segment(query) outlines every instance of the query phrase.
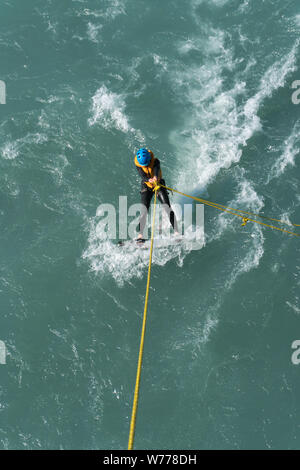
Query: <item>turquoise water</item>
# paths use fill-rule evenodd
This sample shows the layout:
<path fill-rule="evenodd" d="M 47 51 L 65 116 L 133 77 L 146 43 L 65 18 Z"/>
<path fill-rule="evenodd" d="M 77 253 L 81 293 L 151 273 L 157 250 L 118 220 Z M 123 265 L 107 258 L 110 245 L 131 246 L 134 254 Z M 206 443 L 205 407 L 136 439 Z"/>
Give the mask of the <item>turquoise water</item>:
<path fill-rule="evenodd" d="M 119 195 L 127 195 L 129 204 L 139 202 L 139 179 L 133 165 L 134 150 L 147 145 L 160 158 L 167 183 L 176 189 L 231 206 L 300 224 L 299 167 L 300 130 L 299 105 L 292 104 L 293 82 L 300 79 L 300 9 L 298 1 L 261 0 L 150 0 L 43 0 L 2 0 L 0 24 L 0 77 L 7 85 L 7 105 L 0 105 L 0 199 L 1 231 L 0 300 L 1 310 L 0 337 L 7 347 L 6 365 L 0 365 L 0 442 L 3 449 L 125 449 L 127 444 L 147 273 L 147 256 L 119 251 L 111 240 L 102 240 L 97 231 L 97 209 L 103 202 L 118 206 Z M 242 229 L 240 221 L 205 207 L 205 246 L 197 251 L 170 248 L 154 254 L 147 331 L 135 444 L 137 449 L 296 449 L 300 447 L 299 414 L 300 368 L 291 362 L 291 343 L 300 337 L 299 263 L 300 239 L 250 223 Z M 174 203 L 187 202 L 179 196 L 173 196 Z"/>

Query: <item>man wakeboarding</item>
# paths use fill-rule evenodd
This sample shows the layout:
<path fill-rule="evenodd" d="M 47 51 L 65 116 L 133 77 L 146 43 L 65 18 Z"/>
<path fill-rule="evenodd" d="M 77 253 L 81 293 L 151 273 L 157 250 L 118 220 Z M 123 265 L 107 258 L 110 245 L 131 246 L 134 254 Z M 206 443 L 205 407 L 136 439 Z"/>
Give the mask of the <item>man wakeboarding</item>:
<path fill-rule="evenodd" d="M 162 172 L 160 166 L 160 162 L 154 155 L 152 151 L 145 148 L 142 148 L 137 151 L 134 162 L 138 172 L 141 177 L 141 202 L 144 207 L 144 209 L 141 214 L 139 224 L 139 234 L 137 240 L 140 243 L 144 241 L 143 234 L 151 201 L 154 194 L 153 188 L 160 183 L 165 186 L 165 181 L 162 177 Z M 169 218 L 170 223 L 174 229 L 175 235 L 179 235 L 176 217 L 173 210 L 171 208 L 168 193 L 165 188 L 160 187 L 157 193 L 157 197 L 162 204 Z"/>

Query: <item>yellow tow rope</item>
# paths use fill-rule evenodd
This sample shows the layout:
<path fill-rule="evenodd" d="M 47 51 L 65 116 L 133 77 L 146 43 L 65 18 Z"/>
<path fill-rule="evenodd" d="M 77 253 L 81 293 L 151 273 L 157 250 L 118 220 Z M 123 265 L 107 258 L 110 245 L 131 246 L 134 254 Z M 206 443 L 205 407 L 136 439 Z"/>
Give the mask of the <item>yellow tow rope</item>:
<path fill-rule="evenodd" d="M 159 190 L 159 186 L 157 184 L 154 189 L 153 189 L 155 193 L 154 198 L 154 206 L 152 223 L 151 240 L 149 260 L 148 273 L 144 310 L 141 336 L 137 369 L 135 388 L 134 392 L 134 396 L 131 419 L 128 446 L 128 451 L 133 449 L 135 433 L 136 419 L 138 403 L 140 382 L 142 363 L 144 344 L 146 324 L 148 304 L 149 292 L 151 273 L 153 246 L 154 233 L 155 219 L 156 206 L 157 198 L 157 191 Z"/>
<path fill-rule="evenodd" d="M 234 215 L 242 219 L 242 226 L 245 226 L 249 220 L 250 221 L 270 228 L 299 237 L 300 234 L 295 232 L 290 231 L 268 224 L 259 221 L 242 215 L 245 214 L 263 218 L 263 219 L 275 221 L 284 224 L 288 224 L 278 219 L 271 218 L 257 214 L 242 210 L 236 209 L 189 195 L 158 183 L 153 189 L 155 193 L 154 202 L 154 206 L 152 223 L 151 240 L 149 260 L 147 283 L 142 328 L 138 361 L 135 387 L 130 427 L 128 446 L 128 451 L 133 449 L 135 433 L 137 410 L 138 405 L 140 381 L 143 355 L 144 344 L 146 325 L 149 293 L 151 273 L 153 246 L 155 219 L 157 196 L 157 191 L 162 187 L 168 190 L 182 195 L 224 212 Z M 300 226 L 300 224 L 289 224 L 295 226 Z"/>
<path fill-rule="evenodd" d="M 300 234 L 295 232 L 290 231 L 268 224 L 259 221 L 248 217 L 241 214 L 246 214 L 265 219 L 278 222 L 282 224 L 291 225 L 296 227 L 300 226 L 300 224 L 289 224 L 278 219 L 268 217 L 238 209 L 236 209 L 216 203 L 200 198 L 189 195 L 169 187 L 165 186 L 161 184 L 160 186 L 166 189 L 177 193 L 200 202 L 204 204 L 224 212 L 226 212 L 241 218 L 243 223 L 240 225 L 245 226 L 248 221 L 256 223 L 276 230 L 296 236 L 300 237 Z"/>

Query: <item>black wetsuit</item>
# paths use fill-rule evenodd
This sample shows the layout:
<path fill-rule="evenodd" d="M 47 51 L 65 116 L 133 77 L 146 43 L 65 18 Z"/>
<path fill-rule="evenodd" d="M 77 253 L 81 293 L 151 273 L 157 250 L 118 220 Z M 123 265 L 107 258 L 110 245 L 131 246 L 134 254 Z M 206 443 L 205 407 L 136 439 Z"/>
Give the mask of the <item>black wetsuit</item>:
<path fill-rule="evenodd" d="M 139 229 L 140 233 L 143 233 L 145 226 L 148 212 L 154 192 L 153 189 L 148 187 L 144 182 L 148 182 L 148 177 L 142 168 L 136 166 L 138 172 L 142 179 L 141 184 L 141 203 L 145 206 L 145 211 L 141 214 L 140 221 Z M 178 231 L 176 218 L 174 212 L 171 208 L 168 193 L 165 188 L 160 188 L 157 193 L 157 197 L 164 207 L 169 217 L 170 222 L 174 230 Z M 160 161 L 156 158 L 153 168 L 154 175 L 159 179 L 160 167 Z M 165 179 L 160 179 L 161 184 L 165 185 Z"/>

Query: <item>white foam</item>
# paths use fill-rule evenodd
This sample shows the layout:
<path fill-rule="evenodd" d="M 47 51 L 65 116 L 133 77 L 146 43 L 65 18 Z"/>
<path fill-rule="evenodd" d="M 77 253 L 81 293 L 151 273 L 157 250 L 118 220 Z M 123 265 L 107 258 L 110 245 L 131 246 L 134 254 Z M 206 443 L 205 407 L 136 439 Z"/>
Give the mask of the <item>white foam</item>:
<path fill-rule="evenodd" d="M 62 101 L 59 97 L 51 95 L 46 99 L 38 98 L 36 98 L 36 101 L 43 103 L 45 103 L 50 104 L 54 102 L 60 102 Z"/>
<path fill-rule="evenodd" d="M 283 174 L 285 170 L 288 166 L 295 166 L 295 159 L 300 153 L 300 119 L 295 124 L 289 137 L 285 140 L 281 149 L 282 153 L 271 169 L 268 178 L 267 182 L 269 183 L 272 179 L 276 178 Z"/>
<path fill-rule="evenodd" d="M 257 193 L 254 189 L 252 183 L 245 179 L 242 171 L 238 173 L 236 186 L 238 191 L 234 199 L 226 203 L 226 205 L 233 208 L 237 209 L 246 210 L 255 213 L 259 213 L 264 205 L 263 200 Z M 220 238 L 223 233 L 226 229 L 230 228 L 234 231 L 235 224 L 232 223 L 234 216 L 225 212 L 221 213 L 216 222 L 214 235 L 211 237 L 210 242 L 217 238 Z M 239 217 L 238 222 L 243 223 Z"/>
<path fill-rule="evenodd" d="M 294 18 L 296 25 L 300 27 L 300 14 L 299 14 L 294 17 Z"/>
<path fill-rule="evenodd" d="M 274 91 L 284 86 L 287 76 L 291 73 L 296 70 L 296 62 L 299 43 L 299 40 L 297 40 L 290 52 L 290 53 L 274 63 L 266 72 L 261 80 L 258 92 L 251 98 L 247 102 L 244 110 L 245 116 L 252 119 L 257 118 L 256 114 L 260 106 L 266 98 L 271 97 Z"/>
<path fill-rule="evenodd" d="M 99 230 L 98 223 L 99 221 L 96 215 L 90 222 L 88 245 L 82 256 L 85 259 L 90 263 L 91 270 L 99 274 L 112 276 L 119 286 L 133 278 L 141 278 L 144 274 L 149 262 L 149 249 L 139 248 L 133 245 L 131 250 L 120 247 L 103 233 L 103 229 Z M 171 259 L 177 258 L 178 265 L 182 265 L 185 255 L 193 249 L 194 245 L 195 237 L 193 233 L 187 231 L 185 235 L 184 243 L 173 244 L 163 248 L 158 244 L 158 249 L 154 247 L 152 263 L 155 265 L 163 266 L 168 263 Z M 204 239 L 197 238 L 197 249 L 204 246 Z"/>
<path fill-rule="evenodd" d="M 49 129 L 50 127 L 50 125 L 48 121 L 47 120 L 47 115 L 45 111 L 43 110 L 42 109 L 40 116 L 38 118 L 38 124 L 41 128 L 45 129 Z"/>
<path fill-rule="evenodd" d="M 88 121 L 89 125 L 92 126 L 98 123 L 106 129 L 114 127 L 123 132 L 135 131 L 130 126 L 125 112 L 126 104 L 125 106 L 124 96 L 109 91 L 105 85 L 102 85 L 97 91 L 92 100 L 92 117 Z"/>
<path fill-rule="evenodd" d="M 62 155 L 57 155 L 56 157 L 51 159 L 52 160 L 43 167 L 51 174 L 54 179 L 55 183 L 58 185 L 62 185 L 63 183 L 64 172 L 65 168 L 69 165 L 69 161 L 68 160 L 64 154 L 60 154 Z"/>
<path fill-rule="evenodd" d="M 105 13 L 105 17 L 108 18 L 113 19 L 120 15 L 122 15 L 126 14 L 126 2 L 123 0 L 109 0 L 110 5 L 107 9 Z"/>
<path fill-rule="evenodd" d="M 210 336 L 213 331 L 217 328 L 219 321 L 215 313 L 217 309 L 214 304 L 214 312 L 209 311 L 206 316 L 204 321 L 198 322 L 193 326 L 187 326 L 186 330 L 185 330 L 179 334 L 184 336 L 183 338 L 172 343 L 171 348 L 177 350 L 186 350 L 188 345 L 190 345 L 193 351 L 195 357 L 205 344 L 209 342 Z M 199 312 L 200 315 L 203 312 Z"/>
<path fill-rule="evenodd" d="M 244 13 L 249 6 L 250 1 L 248 0 L 244 0 L 244 2 L 238 7 L 238 11 L 242 13 Z"/>
<path fill-rule="evenodd" d="M 164 71 L 166 71 L 168 67 L 167 65 L 167 61 L 166 59 L 162 57 L 157 54 L 153 54 L 153 58 L 154 64 L 160 66 L 160 68 Z"/>
<path fill-rule="evenodd" d="M 247 230 L 251 227 L 251 236 L 247 235 L 247 240 L 236 258 L 232 258 L 230 262 L 232 266 L 229 271 L 229 275 L 225 282 L 226 289 L 231 289 L 239 276 L 242 274 L 258 267 L 264 253 L 264 238 L 261 226 L 249 221 L 245 228 L 239 226 L 237 230 Z M 251 182 L 245 179 L 242 170 L 237 176 L 238 180 L 237 185 L 238 192 L 234 199 L 227 203 L 229 207 L 237 208 L 256 213 L 260 212 L 264 205 L 263 200 L 256 192 Z M 222 235 L 226 229 L 235 230 L 236 224 L 233 224 L 233 216 L 223 213 L 218 218 L 216 225 L 216 231 L 209 241 L 211 242 Z M 238 218 L 238 224 L 242 223 L 242 219 Z"/>
<path fill-rule="evenodd" d="M 215 41 L 222 53 L 217 59 L 209 56 L 202 66 L 190 66 L 188 70 L 184 69 L 173 74 L 173 83 L 182 99 L 184 110 L 182 128 L 172 132 L 169 137 L 181 162 L 184 157 L 185 169 L 176 177 L 178 189 L 205 187 L 215 178 L 221 169 L 228 168 L 234 163 L 240 160 L 242 153 L 242 148 L 253 134 L 261 129 L 261 124 L 258 112 L 264 101 L 271 96 L 279 88 L 284 86 L 287 76 L 296 69 L 296 60 L 299 41 L 297 41 L 288 54 L 268 68 L 261 80 L 257 92 L 251 97 L 245 100 L 246 92 L 246 84 L 244 80 L 236 81 L 231 89 L 227 90 L 223 88 L 223 72 L 227 69 L 234 70 L 235 66 L 232 51 L 224 47 L 224 37 L 223 33 L 213 29 L 210 34 L 216 36 Z M 184 53 L 194 46 L 189 41 L 188 46 L 185 50 L 181 40 L 179 44 L 179 52 Z"/>
<path fill-rule="evenodd" d="M 202 25 L 203 33 L 205 32 L 205 38 L 197 36 L 196 37 L 190 36 L 185 40 L 178 40 L 178 49 L 179 53 L 183 54 L 187 54 L 191 51 L 198 51 L 207 56 L 219 53 L 224 52 L 224 42 L 225 34 L 221 31 L 213 28 L 209 28 Z"/>
<path fill-rule="evenodd" d="M 107 2 L 108 6 L 104 4 L 101 9 L 93 10 L 86 8 L 77 12 L 78 16 L 90 16 L 96 18 L 102 18 L 106 20 L 114 20 L 117 16 L 126 14 L 126 4 L 125 0 L 110 0 Z"/>
<path fill-rule="evenodd" d="M 17 142 L 8 142 L 2 147 L 1 152 L 3 158 L 9 160 L 15 159 L 19 154 L 19 152 Z"/>
<path fill-rule="evenodd" d="M 97 25 L 90 22 L 88 22 L 87 29 L 87 34 L 89 39 L 93 42 L 97 43 L 98 41 L 98 36 L 99 30 L 100 32 L 103 27 L 103 25 Z"/>
<path fill-rule="evenodd" d="M 300 313 L 300 309 L 298 305 L 298 302 L 297 305 L 294 303 L 292 303 L 288 301 L 286 301 L 286 303 L 298 316 Z M 299 300 L 297 297 L 297 301 Z"/>
<path fill-rule="evenodd" d="M 233 266 L 227 279 L 225 283 L 226 290 L 229 290 L 235 283 L 238 277 L 245 273 L 250 271 L 258 267 L 264 253 L 264 237 L 261 228 L 256 224 L 254 224 L 251 235 L 251 237 L 247 243 L 247 248 L 244 256 L 239 256 Z"/>
<path fill-rule="evenodd" d="M 13 141 L 9 141 L 0 149 L 0 153 L 3 158 L 12 160 L 18 157 L 23 146 L 27 144 L 39 144 L 48 141 L 47 135 L 38 133 L 33 134 L 28 134 L 24 137 Z"/>
<path fill-rule="evenodd" d="M 210 5 L 212 4 L 218 7 L 222 7 L 223 6 L 231 0 L 193 0 L 193 6 L 196 7 L 201 4 L 206 3 Z"/>

